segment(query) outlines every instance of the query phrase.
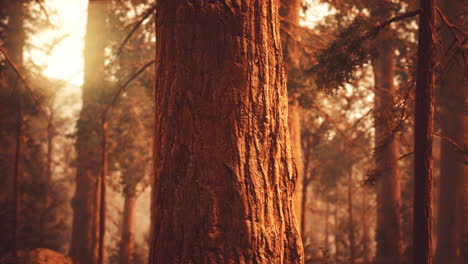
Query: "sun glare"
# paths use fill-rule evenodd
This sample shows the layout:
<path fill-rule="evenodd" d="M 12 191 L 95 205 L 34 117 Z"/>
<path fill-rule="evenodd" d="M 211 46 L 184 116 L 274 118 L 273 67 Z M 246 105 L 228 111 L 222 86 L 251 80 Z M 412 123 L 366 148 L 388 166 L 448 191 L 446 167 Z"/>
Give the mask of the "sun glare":
<path fill-rule="evenodd" d="M 87 0 L 50 0 L 45 1 L 47 12 L 54 27 L 53 29 L 47 29 L 39 32 L 31 37 L 31 41 L 35 47 L 27 54 L 34 63 L 44 68 L 43 73 L 48 77 L 63 80 L 71 84 L 64 88 L 70 90 L 67 92 L 75 92 L 83 84 L 83 59 L 84 39 L 86 24 L 87 4 Z"/>

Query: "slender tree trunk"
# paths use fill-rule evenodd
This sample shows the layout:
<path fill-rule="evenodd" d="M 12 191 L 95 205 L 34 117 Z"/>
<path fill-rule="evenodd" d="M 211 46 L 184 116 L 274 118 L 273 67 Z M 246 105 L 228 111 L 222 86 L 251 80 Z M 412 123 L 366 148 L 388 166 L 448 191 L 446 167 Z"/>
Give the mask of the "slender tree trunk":
<path fill-rule="evenodd" d="M 324 250 L 328 255 L 329 253 L 329 213 L 330 215 L 329 211 L 330 203 L 328 197 L 325 202 L 325 229 L 324 246 Z"/>
<path fill-rule="evenodd" d="M 258 0 L 256 1 L 235 2 L 213 1 L 209 2 L 159 1 L 156 32 L 157 44 L 157 75 L 155 137 L 155 177 L 153 208 L 154 221 L 149 264 L 184 263 L 303 263 L 302 245 L 292 207 L 292 196 L 297 176 L 293 168 L 287 123 L 287 99 L 284 75 L 281 63 L 281 48 L 276 0 Z"/>
<path fill-rule="evenodd" d="M 349 263 L 354 264 L 355 262 L 355 238 L 354 230 L 353 209 L 353 190 L 352 185 L 353 187 L 352 175 L 353 171 L 352 166 L 349 168 L 348 177 L 348 223 L 349 249 L 350 259 Z"/>
<path fill-rule="evenodd" d="M 302 194 L 301 195 L 301 202 L 300 211 L 297 213 L 300 214 L 300 229 L 301 235 L 304 239 L 305 238 L 306 232 L 306 215 L 308 211 L 307 208 L 308 191 L 309 183 L 310 182 L 306 176 L 305 178 L 305 172 L 302 176 L 302 183 L 300 186 Z M 300 187 L 296 185 L 296 188 Z M 294 195 L 293 198 L 294 200 Z"/>
<path fill-rule="evenodd" d="M 98 0 L 89 0 L 87 30 L 85 40 L 85 77 L 82 96 L 83 104 L 77 126 L 78 131 L 76 144 L 77 156 L 76 190 L 73 205 L 74 214 L 73 219 L 72 237 L 70 253 L 76 264 L 93 264 L 98 263 L 99 247 L 99 209 L 100 197 L 99 192 L 100 188 L 99 183 L 100 174 L 102 170 L 102 159 L 100 147 L 102 143 L 100 119 L 95 117 L 100 116 L 104 73 L 105 21 L 106 1 Z"/>
<path fill-rule="evenodd" d="M 339 222 L 338 213 L 338 205 L 335 205 L 335 208 L 333 216 L 334 216 L 334 236 L 335 254 L 335 262 L 338 263 L 339 263 L 339 255 L 341 254 L 339 242 L 339 225 L 338 220 Z"/>
<path fill-rule="evenodd" d="M 363 187 L 362 190 L 362 198 L 361 202 L 362 213 L 361 217 L 362 231 L 362 236 L 363 258 L 363 264 L 370 264 L 371 262 L 371 258 L 370 237 L 370 228 L 371 230 L 370 224 L 368 220 L 369 217 L 367 208 L 368 206 L 368 196 L 367 191 L 365 187 Z M 364 182 L 364 178 L 362 181 Z"/>
<path fill-rule="evenodd" d="M 303 205 L 303 198 L 304 193 L 302 187 L 304 175 L 304 171 L 301 142 L 300 107 L 297 98 L 297 93 L 295 90 L 297 79 L 298 63 L 297 42 L 292 35 L 296 34 L 300 19 L 299 15 L 301 4 L 301 0 L 280 0 L 279 14 L 282 20 L 280 27 L 284 63 L 286 70 L 287 85 L 289 98 L 288 119 L 288 123 L 294 162 L 297 170 L 298 180 L 297 179 L 293 199 L 293 204 L 298 223 L 301 232 L 303 227 L 302 219 Z"/>
<path fill-rule="evenodd" d="M 397 163 L 398 157 L 398 148 L 396 140 L 394 136 L 393 99 L 395 91 L 394 82 L 394 50 L 390 41 L 390 33 L 382 33 L 378 57 L 372 61 L 374 71 L 375 89 L 375 105 L 374 112 L 375 134 L 375 143 L 376 147 L 375 154 L 376 178 L 377 186 L 377 222 L 376 239 L 377 245 L 376 260 L 376 264 L 400 264 L 401 252 L 400 187 L 400 180 Z"/>
<path fill-rule="evenodd" d="M 53 143 L 55 135 L 55 131 L 53 123 L 53 115 L 52 110 L 48 119 L 47 128 L 47 156 L 46 181 L 45 183 L 46 187 L 45 202 L 45 206 L 46 208 L 49 200 L 50 192 L 50 187 L 52 182 L 53 158 Z"/>
<path fill-rule="evenodd" d="M 107 164 L 107 123 L 105 117 L 103 117 L 101 122 L 102 142 L 101 150 L 102 152 L 102 165 L 100 178 L 99 183 L 100 181 L 100 191 L 99 189 L 100 196 L 99 203 L 100 201 L 99 208 L 99 231 L 98 262 L 100 264 L 104 264 L 105 256 L 104 257 L 105 251 L 105 240 L 106 218 L 106 186 Z"/>
<path fill-rule="evenodd" d="M 120 264 L 133 264 L 134 245 L 135 217 L 135 213 L 136 195 L 130 194 L 125 196 L 125 200 L 123 216 L 122 237 L 120 247 Z"/>
<path fill-rule="evenodd" d="M 462 152 L 454 147 L 448 140 L 442 139 L 441 144 L 440 165 L 439 204 L 438 208 L 437 247 L 435 257 L 435 264 L 456 263 L 467 263 L 461 261 L 462 243 L 460 243 L 463 232 L 463 203 L 466 203 L 463 198 L 464 187 L 463 183 L 466 176 L 466 166 L 464 163 L 464 156 Z M 440 85 L 439 90 L 439 121 L 442 135 L 451 139 L 461 146 L 466 146 L 465 134 L 466 134 L 465 112 L 466 106 L 466 100 L 465 63 L 462 51 L 456 53 L 453 60 L 446 61 L 443 65 Z M 440 6 L 445 15 L 454 23 L 460 22 L 455 19 L 460 10 L 466 9 L 464 1 L 456 0 L 444 0 L 440 2 Z M 442 38 L 445 47 L 450 47 L 457 42 L 451 31 L 445 25 L 441 25 L 443 29 L 440 34 Z M 448 53 L 452 58 L 452 53 L 444 51 L 444 55 Z"/>
<path fill-rule="evenodd" d="M 13 196 L 14 194 L 14 218 L 12 232 L 13 230 L 13 248 L 14 256 L 18 258 L 18 251 L 20 248 L 20 234 L 21 200 L 21 170 L 22 144 L 22 139 L 23 133 L 22 129 L 23 121 L 22 108 L 21 97 L 21 93 L 18 86 L 16 89 L 17 109 L 17 120 L 16 141 L 14 171 Z"/>
<path fill-rule="evenodd" d="M 420 0 L 420 6 L 421 10 L 419 26 L 418 47 L 418 56 L 415 104 L 415 116 L 414 147 L 415 151 L 414 170 L 414 190 L 413 251 L 414 263 L 423 264 L 432 264 L 432 240 L 431 236 L 432 228 L 432 200 L 433 178 L 433 159 L 432 155 L 433 135 L 433 101 L 434 71 L 434 42 L 433 37 L 435 33 L 435 25 L 434 10 L 435 4 L 434 0 Z"/>

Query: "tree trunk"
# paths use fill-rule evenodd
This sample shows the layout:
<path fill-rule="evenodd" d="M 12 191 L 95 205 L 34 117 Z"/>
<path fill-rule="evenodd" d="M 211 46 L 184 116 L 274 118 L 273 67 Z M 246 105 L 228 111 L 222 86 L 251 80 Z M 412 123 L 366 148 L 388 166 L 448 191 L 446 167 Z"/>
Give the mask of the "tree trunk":
<path fill-rule="evenodd" d="M 376 177 L 377 191 L 377 221 L 376 240 L 377 244 L 376 259 L 376 264 L 400 264 L 401 252 L 400 193 L 400 180 L 397 163 L 398 157 L 398 148 L 396 140 L 394 136 L 394 122 L 393 99 L 395 91 L 394 82 L 394 50 L 390 41 L 390 33 L 386 32 L 381 35 L 381 43 L 378 56 L 372 62 L 374 72 L 375 88 L 375 106 L 374 110 L 375 142 L 376 147 L 375 154 Z"/>
<path fill-rule="evenodd" d="M 414 197 L 413 237 L 413 263 L 424 264 L 432 264 L 432 240 L 431 236 L 432 224 L 432 199 L 433 177 L 433 159 L 432 155 L 433 135 L 433 101 L 434 71 L 434 41 L 433 39 L 435 27 L 434 8 L 434 0 L 420 0 L 420 5 L 421 11 L 419 25 L 418 48 L 418 57 L 415 102 L 414 141 L 414 178 Z"/>
<path fill-rule="evenodd" d="M 462 152 L 454 147 L 447 139 L 442 139 L 441 143 L 438 220 L 437 233 L 437 247 L 435 257 L 435 264 L 456 263 L 466 263 L 461 260 L 463 225 L 462 227 L 463 204 L 467 202 L 463 198 L 464 187 L 463 184 L 463 177 L 466 177 L 464 160 L 464 156 Z M 439 121 L 442 135 L 451 139 L 461 146 L 466 146 L 465 136 L 466 130 L 465 116 L 466 98 L 464 63 L 463 51 L 456 53 L 453 61 L 449 60 L 443 64 L 441 79 L 439 90 Z M 445 0 L 440 2 L 440 6 L 445 15 L 453 22 L 458 23 L 463 21 L 457 21 L 456 17 L 460 10 L 466 9 L 464 1 L 456 0 Z M 443 29 L 440 34 L 444 43 L 443 47 L 451 47 L 456 40 L 452 33 L 445 25 L 441 25 Z M 444 55 L 448 53 L 452 58 L 452 53 L 444 51 Z"/>
<path fill-rule="evenodd" d="M 306 170 L 304 170 L 304 174 L 302 176 L 302 184 L 299 186 L 296 185 L 296 188 L 301 188 L 302 193 L 300 197 L 301 199 L 301 203 L 300 210 L 302 210 L 297 213 L 300 214 L 300 230 L 302 238 L 305 239 L 306 231 L 306 215 L 308 211 L 307 209 L 308 189 L 310 181 L 305 176 L 305 174 Z M 294 200 L 294 195 L 293 198 Z"/>
<path fill-rule="evenodd" d="M 82 96 L 83 104 L 77 126 L 77 140 L 76 144 L 77 158 L 76 190 L 73 202 L 73 224 L 70 254 L 77 264 L 94 264 L 98 262 L 99 248 L 98 238 L 99 234 L 99 208 L 100 198 L 98 185 L 101 172 L 102 160 L 100 147 L 102 143 L 100 119 L 95 116 L 100 116 L 104 73 L 104 46 L 106 1 L 90 0 L 88 10 L 87 32 L 85 39 L 85 74 Z"/>
<path fill-rule="evenodd" d="M 353 187 L 352 174 L 353 171 L 352 166 L 349 168 L 348 175 L 348 195 L 347 199 L 348 205 L 348 225 L 349 247 L 349 262 L 350 264 L 354 264 L 355 262 L 355 241 L 353 213 L 353 200 L 352 202 L 353 194 L 353 190 L 352 185 Z"/>
<path fill-rule="evenodd" d="M 335 262 L 338 263 L 339 263 L 339 256 L 341 253 L 341 249 L 339 243 L 339 225 L 338 221 L 339 221 L 338 215 L 338 211 L 339 209 L 338 205 L 335 205 L 334 215 L 334 236 L 335 254 Z"/>
<path fill-rule="evenodd" d="M 289 101 L 288 116 L 288 124 L 294 162 L 297 171 L 298 179 L 294 190 L 293 201 L 294 210 L 301 232 L 303 227 L 301 214 L 303 210 L 302 196 L 303 196 L 302 180 L 304 176 L 301 142 L 300 107 L 297 98 L 297 94 L 294 90 L 297 80 L 295 80 L 298 71 L 297 44 L 295 39 L 290 35 L 296 33 L 300 18 L 299 15 L 301 4 L 301 0 L 281 0 L 280 3 L 279 14 L 282 20 L 280 27 L 284 63 L 286 70 L 287 85 Z"/>
<path fill-rule="evenodd" d="M 325 205 L 325 228 L 324 247 L 324 251 L 328 254 L 330 253 L 329 246 L 329 208 L 330 205 L 329 198 L 326 198 Z"/>
<path fill-rule="evenodd" d="M 302 245 L 292 207 L 292 195 L 297 176 L 293 168 L 287 123 L 287 101 L 284 74 L 281 64 L 281 48 L 276 0 L 259 0 L 242 2 L 204 1 L 189 2 L 183 1 L 159 1 L 156 26 L 157 50 L 157 75 L 155 137 L 155 174 L 152 239 L 150 249 L 150 263 L 303 263 Z"/>
<path fill-rule="evenodd" d="M 9 65 L 6 71 L 0 71 L 0 113 L 0 187 L 0 211 L 2 214 L 0 222 L 0 232 L 5 235 L 0 238 L 0 254 L 10 251 L 16 252 L 19 246 L 19 225 L 20 199 L 20 180 L 21 170 L 20 170 L 22 146 L 22 117 L 20 99 L 22 93 L 20 90 L 20 83 L 16 74 Z M 23 3 L 18 1 L 7 1 L 5 9 L 8 16 L 8 24 L 5 31 L 4 45 L 8 55 L 20 70 L 23 66 L 23 50 L 25 42 L 24 21 L 24 11 L 25 7 Z"/>
<path fill-rule="evenodd" d="M 101 152 L 102 156 L 101 157 L 101 173 L 99 181 L 100 186 L 99 187 L 100 198 L 99 199 L 99 229 L 98 233 L 99 237 L 98 244 L 98 264 L 104 264 L 105 258 L 105 240 L 106 218 L 106 185 L 107 163 L 107 123 L 104 115 L 101 120 L 101 134 L 102 132 Z"/>
<path fill-rule="evenodd" d="M 305 215 L 306 202 L 307 196 L 307 186 L 303 189 L 304 170 L 303 165 L 301 143 L 301 133 L 300 118 L 299 111 L 300 107 L 297 100 L 294 100 L 294 102 L 288 104 L 288 124 L 290 136 L 293 158 L 294 162 L 297 172 L 297 179 L 294 190 L 293 199 L 293 206 L 296 217 L 298 224 L 300 234 L 305 234 L 304 229 L 305 222 L 303 223 L 306 220 L 301 216 Z"/>
<path fill-rule="evenodd" d="M 367 207 L 368 209 L 368 196 L 367 191 L 365 187 L 363 187 L 362 190 L 362 197 L 361 204 L 362 212 L 361 216 L 362 232 L 362 236 L 363 258 L 363 264 L 370 264 L 371 262 L 371 256 L 372 254 L 370 246 L 370 230 L 371 228 L 370 223 L 368 220 L 369 217 Z M 362 178 L 362 182 L 366 181 Z"/>
<path fill-rule="evenodd" d="M 120 247 L 120 264 L 132 264 L 133 262 L 134 246 L 135 242 L 134 238 L 135 226 L 135 212 L 136 196 L 133 194 L 129 194 L 125 196 L 125 200 L 123 216 L 122 237 Z"/>
<path fill-rule="evenodd" d="M 460 233 L 460 251 L 461 255 L 458 264 L 463 264 L 468 262 L 468 181 L 467 177 L 463 177 L 461 185 L 464 191 L 460 193 L 460 201 L 462 201 L 460 208 L 461 212 L 460 217 L 461 215 L 460 228 L 461 228 Z M 465 114 L 465 121 L 464 119 L 465 127 L 468 123 L 468 118 Z M 464 175 L 468 175 L 468 169 L 465 165 L 465 171 Z M 465 150 L 466 148 L 466 140 L 465 142 Z M 466 78 L 465 81 L 466 84 Z"/>

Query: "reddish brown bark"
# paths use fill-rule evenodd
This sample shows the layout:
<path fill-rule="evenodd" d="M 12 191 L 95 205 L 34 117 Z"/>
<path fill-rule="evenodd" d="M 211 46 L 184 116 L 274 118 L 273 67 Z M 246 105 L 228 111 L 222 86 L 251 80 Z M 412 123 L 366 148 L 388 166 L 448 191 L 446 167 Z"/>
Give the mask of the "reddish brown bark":
<path fill-rule="evenodd" d="M 210 1 L 159 1 L 156 28 L 158 68 L 157 66 L 155 140 L 155 182 L 154 186 L 152 239 L 150 249 L 150 263 L 303 263 L 302 243 L 295 222 L 292 206 L 292 195 L 296 178 L 293 168 L 287 124 L 287 97 L 281 58 L 277 0 L 258 0 L 238 2 Z"/>
<path fill-rule="evenodd" d="M 395 264 L 400 263 L 401 253 L 400 192 L 400 179 L 397 162 L 398 158 L 398 146 L 394 136 L 395 124 L 393 117 L 394 113 L 393 109 L 395 89 L 394 84 L 394 67 L 395 61 L 394 56 L 394 50 L 390 41 L 391 34 L 385 31 L 380 38 L 379 54 L 372 62 L 374 72 L 375 88 L 375 105 L 374 110 L 375 144 L 376 146 L 375 157 L 377 192 L 377 221 L 376 240 L 377 244 L 376 259 L 376 264 Z"/>
<path fill-rule="evenodd" d="M 324 247 L 324 251 L 328 254 L 330 253 L 329 244 L 330 246 L 329 237 L 329 221 L 330 209 L 329 211 L 330 203 L 328 197 L 325 202 L 325 228 Z"/>
<path fill-rule="evenodd" d="M 299 16 L 301 0 L 280 0 L 279 14 L 282 20 L 280 27 L 284 63 L 286 70 L 286 75 L 289 101 L 288 114 L 288 124 L 292 149 L 294 161 L 298 176 L 293 197 L 293 204 L 297 222 L 301 232 L 303 226 L 302 222 L 303 202 L 303 194 L 302 181 L 304 174 L 301 142 L 300 107 L 294 91 L 298 68 L 298 55 L 297 51 L 298 47 L 297 41 L 293 35 L 297 33 L 297 28 L 300 20 Z"/>
<path fill-rule="evenodd" d="M 98 262 L 99 248 L 99 214 L 100 194 L 99 179 L 102 172 L 101 135 L 100 117 L 104 72 L 105 21 L 106 1 L 100 0 L 89 0 L 87 30 L 85 41 L 85 67 L 83 91 L 82 96 L 83 104 L 77 126 L 77 140 L 76 144 L 77 158 L 76 190 L 73 205 L 74 214 L 73 219 L 72 237 L 70 253 L 76 263 L 81 264 L 93 264 Z"/>
<path fill-rule="evenodd" d="M 467 263 L 462 261 L 462 242 L 464 205 L 467 202 L 463 199 L 464 185 L 463 178 L 467 176 L 463 153 L 452 145 L 448 140 L 442 139 L 441 143 L 440 164 L 439 197 L 437 234 L 437 247 L 435 255 L 435 264 L 456 263 Z M 465 64 L 462 52 L 457 52 L 452 60 L 445 60 L 441 71 L 439 93 L 439 113 L 438 117 L 442 135 L 452 140 L 461 146 L 466 146 L 465 134 L 466 134 L 465 112 L 466 106 L 466 96 L 464 64 Z M 450 21 L 457 23 L 457 15 L 465 6 L 464 1 L 456 0 L 445 0 L 440 2 L 440 7 Z M 457 40 L 451 31 L 442 23 L 440 33 L 445 47 L 451 46 Z M 444 54 L 449 54 L 452 58 L 452 53 L 444 50 Z"/>
<path fill-rule="evenodd" d="M 354 230 L 353 209 L 353 188 L 352 171 L 353 173 L 352 166 L 349 168 L 348 175 L 348 195 L 347 200 L 348 206 L 347 211 L 348 209 L 348 227 L 349 249 L 349 262 L 350 264 L 354 264 L 355 262 L 356 257 L 355 255 L 356 251 L 355 238 Z"/>
<path fill-rule="evenodd" d="M 123 216 L 122 237 L 120 247 L 120 255 L 119 264 L 132 264 L 133 262 L 134 247 L 135 241 L 134 239 L 135 223 L 136 196 L 134 194 L 130 194 L 125 196 L 124 209 Z"/>
<path fill-rule="evenodd" d="M 304 234 L 303 230 L 305 223 L 301 222 L 306 220 L 301 216 L 306 215 L 304 211 L 306 207 L 306 192 L 304 192 L 303 184 L 304 174 L 302 155 L 301 143 L 301 134 L 300 117 L 299 113 L 300 107 L 296 99 L 294 102 L 289 103 L 288 108 L 288 124 L 290 136 L 292 151 L 294 162 L 297 172 L 297 179 L 294 190 L 293 199 L 293 206 L 296 219 L 298 223 L 299 231 Z"/>
<path fill-rule="evenodd" d="M 433 157 L 432 153 L 433 139 L 433 102 L 434 68 L 435 63 L 434 56 L 434 34 L 435 27 L 434 10 L 435 4 L 434 0 L 419 0 L 421 11 L 419 24 L 418 47 L 418 57 L 416 82 L 414 134 L 414 175 L 413 228 L 413 263 L 424 264 L 432 264 L 432 240 L 431 236 L 432 228 L 432 200 L 433 178 Z"/>
<path fill-rule="evenodd" d="M 101 166 L 101 173 L 99 181 L 100 186 L 99 187 L 100 198 L 99 199 L 99 229 L 98 233 L 99 237 L 98 244 L 98 264 L 103 264 L 105 259 L 105 240 L 106 218 L 106 185 L 107 163 L 107 122 L 104 116 L 101 121 L 101 129 L 102 137 L 101 154 L 102 152 L 101 161 L 102 161 Z"/>
<path fill-rule="evenodd" d="M 368 208 L 369 204 L 368 197 L 368 190 L 364 187 L 363 186 L 361 197 L 362 195 L 361 206 L 362 214 L 361 214 L 362 236 L 363 259 L 362 262 L 364 264 L 370 264 L 371 262 L 372 251 L 371 248 L 371 240 L 370 236 L 371 230 L 371 225 L 369 221 Z M 366 179 L 362 179 L 363 183 Z"/>
<path fill-rule="evenodd" d="M 339 226 L 339 222 L 338 211 L 339 209 L 337 205 L 335 205 L 335 208 L 333 216 L 334 216 L 334 237 L 335 255 L 335 262 L 338 263 L 339 263 L 339 259 L 341 254 L 341 249 L 339 241 L 339 235 L 340 231 L 338 227 Z"/>
<path fill-rule="evenodd" d="M 0 202 L 2 207 L 0 211 L 4 214 L 1 218 L 0 223 L 2 234 L 4 234 L 0 240 L 0 253 L 5 253 L 12 250 L 15 254 L 20 245 L 19 237 L 21 196 L 20 185 L 22 141 L 22 122 L 21 97 L 20 84 L 16 74 L 9 65 L 5 71 L 0 71 L 0 183 Z M 24 15 L 25 7 L 23 3 L 18 1 L 6 1 L 4 7 L 8 16 L 8 22 L 5 33 L 4 47 L 10 58 L 17 68 L 22 69 L 23 63 L 23 50 L 25 41 L 24 22 Z"/>

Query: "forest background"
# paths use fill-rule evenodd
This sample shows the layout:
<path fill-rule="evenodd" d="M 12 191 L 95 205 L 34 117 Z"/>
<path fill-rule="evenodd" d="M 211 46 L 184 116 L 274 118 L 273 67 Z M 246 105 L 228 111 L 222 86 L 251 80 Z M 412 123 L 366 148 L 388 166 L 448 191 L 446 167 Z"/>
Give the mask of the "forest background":
<path fill-rule="evenodd" d="M 301 238 L 297 259 L 309 263 L 430 263 L 413 261 L 434 255 L 434 263 L 464 264 L 468 257 L 468 234 L 466 162 L 466 6 L 459 0 L 424 1 L 316 0 L 280 0 L 271 5 L 277 7 L 282 57 L 286 77 L 287 99 L 287 123 L 296 180 L 292 201 L 297 231 Z M 165 151 L 153 146 L 153 137 L 163 122 L 155 124 L 155 116 L 161 115 L 163 82 L 155 77 L 164 75 L 160 71 L 165 58 L 156 51 L 167 39 L 157 40 L 159 19 L 166 17 L 153 1 L 140 0 L 126 1 L 24 1 L 0 0 L 0 7 L 0 158 L 0 233 L 7 234 L 0 239 L 0 253 L 6 264 L 10 256 L 43 248 L 71 256 L 76 263 L 146 263 L 155 245 L 171 238 L 151 239 L 152 214 L 157 206 L 151 205 L 151 189 L 159 184 L 154 182 L 153 151 Z M 187 191 L 188 199 L 199 199 L 196 193 Z M 215 133 L 216 129 L 207 127 L 206 134 Z M 177 156 L 176 169 L 184 159 Z M 151 263 L 161 263 L 153 255 Z M 189 223 L 195 219 L 178 219 Z"/>

